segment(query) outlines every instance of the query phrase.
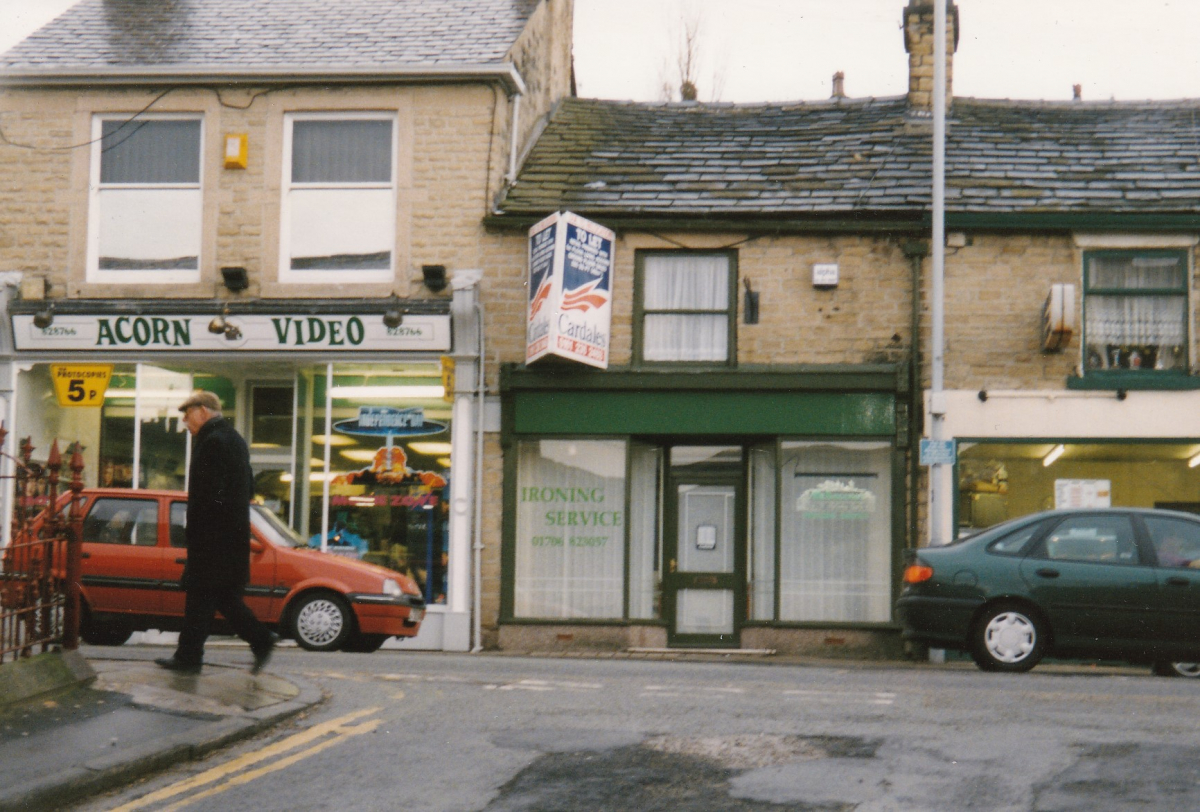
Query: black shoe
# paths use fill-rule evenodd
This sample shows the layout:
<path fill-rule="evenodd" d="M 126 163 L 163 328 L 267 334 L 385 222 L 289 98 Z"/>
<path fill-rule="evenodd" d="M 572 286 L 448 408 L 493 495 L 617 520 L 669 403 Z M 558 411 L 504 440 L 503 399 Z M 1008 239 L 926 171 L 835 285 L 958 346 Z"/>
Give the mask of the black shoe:
<path fill-rule="evenodd" d="M 159 658 L 154 661 L 157 665 L 165 669 L 179 673 L 196 675 L 200 673 L 202 665 L 201 663 L 188 663 L 180 661 L 173 656 L 169 658 Z"/>
<path fill-rule="evenodd" d="M 254 656 L 254 662 L 250 670 L 251 674 L 256 675 L 262 671 L 270 661 L 273 651 L 280 638 L 278 635 L 272 632 L 265 644 L 257 648 L 252 648 L 252 652 Z"/>

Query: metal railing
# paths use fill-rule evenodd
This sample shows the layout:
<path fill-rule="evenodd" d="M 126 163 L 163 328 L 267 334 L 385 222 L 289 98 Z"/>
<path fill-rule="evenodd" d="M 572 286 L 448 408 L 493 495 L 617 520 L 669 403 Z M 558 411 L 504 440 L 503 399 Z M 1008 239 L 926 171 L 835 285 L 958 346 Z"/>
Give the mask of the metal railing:
<path fill-rule="evenodd" d="M 66 466 L 56 441 L 52 443 L 45 465 L 32 461 L 33 447 L 29 437 L 20 443 L 19 458 L 12 458 L 16 467 L 12 529 L 9 545 L 0 552 L 0 665 L 47 651 L 58 645 L 67 650 L 76 649 L 79 642 L 83 459 L 78 443 L 72 444 Z M 60 481 L 66 467 L 70 470 L 69 480 L 60 493 Z M 0 423 L 0 448 L 8 433 Z"/>

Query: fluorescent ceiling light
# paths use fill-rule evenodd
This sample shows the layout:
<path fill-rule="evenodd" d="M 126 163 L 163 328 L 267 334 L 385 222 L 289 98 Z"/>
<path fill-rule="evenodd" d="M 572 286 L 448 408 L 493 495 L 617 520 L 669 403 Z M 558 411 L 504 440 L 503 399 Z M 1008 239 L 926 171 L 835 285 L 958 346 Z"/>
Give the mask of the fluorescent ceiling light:
<path fill-rule="evenodd" d="M 363 462 L 372 461 L 376 455 L 377 451 L 369 449 L 360 449 L 356 448 L 339 451 L 340 456 L 355 462 Z"/>
<path fill-rule="evenodd" d="M 1194 468 L 1200 465 L 1200 452 L 1188 459 L 1188 468 Z"/>
<path fill-rule="evenodd" d="M 446 392 L 444 386 L 438 385 L 396 385 L 374 386 L 366 385 L 364 386 L 335 386 L 331 388 L 330 393 L 334 398 L 343 399 L 429 399 L 442 398 Z"/>
<path fill-rule="evenodd" d="M 447 442 L 413 442 L 407 444 L 408 447 L 420 454 L 433 455 L 443 455 L 450 454 L 452 450 L 451 444 Z"/>
<path fill-rule="evenodd" d="M 344 435 L 336 434 L 328 437 L 328 442 L 330 446 L 345 446 L 355 444 L 356 440 Z M 313 435 L 312 439 L 315 444 L 323 446 L 326 442 L 328 436 L 323 435 Z"/>
<path fill-rule="evenodd" d="M 139 396 L 143 400 L 151 399 L 158 400 L 177 399 L 180 404 L 191 394 L 191 390 L 162 390 L 144 389 L 140 390 L 125 388 L 110 388 L 106 390 L 105 397 L 117 399 L 125 398 L 132 399 Z"/>
<path fill-rule="evenodd" d="M 1062 444 L 1057 444 L 1043 459 L 1043 463 L 1044 467 L 1048 467 L 1054 463 L 1065 451 L 1065 446 Z"/>

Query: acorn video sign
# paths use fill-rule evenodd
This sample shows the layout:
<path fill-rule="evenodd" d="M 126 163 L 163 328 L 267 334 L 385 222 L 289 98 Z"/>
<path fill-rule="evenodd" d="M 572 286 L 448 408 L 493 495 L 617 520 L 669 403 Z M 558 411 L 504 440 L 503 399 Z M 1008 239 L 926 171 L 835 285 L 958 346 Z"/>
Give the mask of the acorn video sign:
<path fill-rule="evenodd" d="M 614 234 L 611 230 L 569 212 L 558 212 L 531 227 L 529 234 L 529 263 L 526 364 L 551 355 L 607 369 L 610 343 Z"/>

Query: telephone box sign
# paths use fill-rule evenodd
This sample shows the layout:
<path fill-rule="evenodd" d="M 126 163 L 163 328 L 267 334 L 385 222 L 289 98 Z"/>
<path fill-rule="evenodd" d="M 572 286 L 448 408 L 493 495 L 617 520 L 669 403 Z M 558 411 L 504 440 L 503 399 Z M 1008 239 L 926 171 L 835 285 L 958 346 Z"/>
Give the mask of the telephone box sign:
<path fill-rule="evenodd" d="M 608 367 L 610 337 L 614 232 L 570 212 L 557 212 L 533 226 L 529 233 L 529 263 L 526 364 L 548 356 L 555 356 L 602 368 Z"/>

